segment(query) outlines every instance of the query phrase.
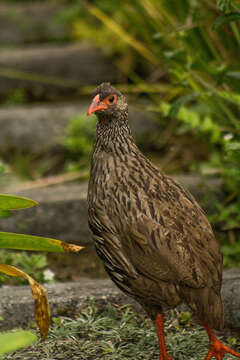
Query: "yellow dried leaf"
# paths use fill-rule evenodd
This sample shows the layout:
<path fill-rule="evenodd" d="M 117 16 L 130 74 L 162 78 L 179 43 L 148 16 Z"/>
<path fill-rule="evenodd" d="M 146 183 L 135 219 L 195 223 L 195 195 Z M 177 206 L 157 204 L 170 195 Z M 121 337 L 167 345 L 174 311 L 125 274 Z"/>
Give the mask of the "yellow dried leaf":
<path fill-rule="evenodd" d="M 84 247 L 69 243 L 63 242 L 62 240 L 61 245 L 62 249 L 66 252 L 73 252 L 77 253 L 81 250 L 85 248 Z"/>
<path fill-rule="evenodd" d="M 18 276 L 23 277 L 28 280 L 29 284 L 30 284 L 34 300 L 34 310 L 35 318 L 37 322 L 40 332 L 41 336 L 44 341 L 47 336 L 48 332 L 50 323 L 50 311 L 46 291 L 43 287 L 30 276 L 19 269 L 13 266 L 2 264 L 0 264 L 0 271 L 10 276 Z"/>

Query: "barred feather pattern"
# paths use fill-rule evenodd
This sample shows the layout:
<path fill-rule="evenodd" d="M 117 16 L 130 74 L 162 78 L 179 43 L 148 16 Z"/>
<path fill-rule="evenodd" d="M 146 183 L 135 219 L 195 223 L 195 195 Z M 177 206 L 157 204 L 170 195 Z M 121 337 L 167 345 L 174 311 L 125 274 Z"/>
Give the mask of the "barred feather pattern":
<path fill-rule="evenodd" d="M 143 155 L 134 143 L 128 123 L 127 105 L 124 96 L 119 97 L 117 110 L 107 114 L 102 113 L 98 115 L 99 119 L 97 126 L 91 165 L 91 173 L 88 190 L 88 207 L 89 225 L 93 235 L 97 253 L 102 260 L 106 270 L 111 278 L 120 289 L 137 300 L 145 309 L 151 318 L 155 318 L 156 314 L 165 308 L 173 308 L 184 301 L 200 319 L 219 329 L 223 327 L 223 312 L 220 292 L 222 275 L 222 257 L 221 252 L 210 225 L 203 211 L 190 193 L 168 176 L 164 174 Z"/>

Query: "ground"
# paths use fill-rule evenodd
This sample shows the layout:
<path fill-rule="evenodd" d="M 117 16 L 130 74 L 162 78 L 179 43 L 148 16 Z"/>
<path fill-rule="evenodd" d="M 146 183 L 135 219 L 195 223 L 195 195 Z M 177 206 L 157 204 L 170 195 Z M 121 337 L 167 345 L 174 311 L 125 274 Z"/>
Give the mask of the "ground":
<path fill-rule="evenodd" d="M 101 308 L 91 303 L 83 312 L 73 318 L 61 317 L 54 318 L 50 333 L 45 342 L 39 342 L 35 345 L 6 356 L 5 355 L 4 360 L 92 360 L 98 359 L 109 360 L 122 360 L 126 359 L 143 360 L 159 360 L 158 351 L 157 338 L 151 321 L 146 317 L 144 313 L 137 313 L 128 306 L 105 306 Z M 179 314 L 177 311 L 172 311 L 167 315 L 166 326 L 166 340 L 169 352 L 176 360 L 203 360 L 208 350 L 208 339 L 204 330 L 194 323 L 188 313 Z M 229 345 L 234 344 L 235 349 L 240 351 L 240 341 L 236 339 L 237 334 L 229 333 L 218 334 L 223 341 Z M 224 360 L 231 359 L 231 356 L 226 356 Z"/>

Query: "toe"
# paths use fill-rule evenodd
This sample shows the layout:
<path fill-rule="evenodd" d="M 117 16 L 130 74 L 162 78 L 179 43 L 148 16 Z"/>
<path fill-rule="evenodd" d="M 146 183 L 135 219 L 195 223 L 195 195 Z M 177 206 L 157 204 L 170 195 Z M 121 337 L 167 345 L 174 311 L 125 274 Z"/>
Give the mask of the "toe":
<path fill-rule="evenodd" d="M 206 360 L 210 360 L 213 358 L 215 358 L 217 360 L 221 360 L 223 359 L 225 354 L 228 353 L 236 357 L 239 357 L 240 359 L 240 353 L 238 353 L 220 342 L 219 340 L 215 339 L 215 341 L 211 344 L 210 349 L 205 359 Z"/>

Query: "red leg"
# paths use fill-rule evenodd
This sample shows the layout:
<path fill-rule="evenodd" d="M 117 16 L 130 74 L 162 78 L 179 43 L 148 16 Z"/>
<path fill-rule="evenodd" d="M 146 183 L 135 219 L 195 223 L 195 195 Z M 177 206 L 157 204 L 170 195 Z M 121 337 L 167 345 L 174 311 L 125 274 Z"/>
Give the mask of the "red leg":
<path fill-rule="evenodd" d="M 165 339 L 164 334 L 164 323 L 163 316 L 162 314 L 158 314 L 156 317 L 155 321 L 156 329 L 158 337 L 159 347 L 160 356 L 160 360 L 175 360 L 167 354 Z"/>
<path fill-rule="evenodd" d="M 222 343 L 218 340 L 213 332 L 209 326 L 210 325 L 204 324 L 204 326 L 208 334 L 210 342 L 210 348 L 205 360 L 209 360 L 213 358 L 214 356 L 216 359 L 217 360 L 222 360 L 225 354 L 228 353 L 236 357 L 239 357 L 240 359 L 240 353 L 238 353 Z"/>

